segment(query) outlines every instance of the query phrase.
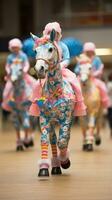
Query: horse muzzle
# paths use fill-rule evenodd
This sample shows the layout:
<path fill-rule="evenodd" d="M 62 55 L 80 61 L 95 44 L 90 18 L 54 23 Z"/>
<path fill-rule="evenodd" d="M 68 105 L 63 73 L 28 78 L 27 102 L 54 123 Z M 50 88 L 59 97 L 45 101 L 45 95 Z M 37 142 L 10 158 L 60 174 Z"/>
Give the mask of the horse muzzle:
<path fill-rule="evenodd" d="M 88 80 L 88 78 L 87 74 L 82 74 L 80 77 L 81 82 L 84 83 Z"/>
<path fill-rule="evenodd" d="M 40 69 L 40 70 L 36 72 L 38 73 L 36 73 L 38 78 L 40 79 L 44 79 L 46 75 L 46 70 L 44 69 Z"/>
<path fill-rule="evenodd" d="M 11 76 L 11 80 L 13 83 L 17 81 L 17 77 L 15 76 Z"/>

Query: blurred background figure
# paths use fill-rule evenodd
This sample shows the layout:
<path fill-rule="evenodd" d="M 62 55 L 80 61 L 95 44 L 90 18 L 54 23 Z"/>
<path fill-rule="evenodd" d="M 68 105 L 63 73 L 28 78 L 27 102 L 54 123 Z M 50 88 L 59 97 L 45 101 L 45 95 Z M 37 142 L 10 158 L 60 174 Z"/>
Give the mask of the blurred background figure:
<path fill-rule="evenodd" d="M 110 100 L 110 105 L 108 109 L 108 115 L 107 115 L 110 129 L 110 135 L 112 138 L 112 72 L 108 77 L 107 85 L 108 93 Z"/>
<path fill-rule="evenodd" d="M 101 78 L 102 77 L 104 65 L 101 60 L 99 56 L 96 55 L 96 48 L 95 44 L 91 42 L 88 42 L 84 44 L 83 51 L 85 55 L 86 55 L 91 59 L 92 63 L 93 76 L 97 78 Z"/>
<path fill-rule="evenodd" d="M 97 55 L 96 57 L 96 48 L 95 44 L 91 42 L 88 42 L 84 44 L 83 49 L 83 54 L 87 56 L 91 61 L 92 68 L 93 80 L 95 84 L 98 88 L 100 92 L 101 98 L 102 103 L 103 107 L 107 109 L 109 105 L 109 98 L 107 92 L 106 84 L 101 80 L 101 78 L 103 74 L 103 70 L 104 66 L 101 60 Z M 77 67 L 73 70 L 75 71 L 77 75 L 80 73 L 80 68 L 79 63 L 75 66 Z M 85 64 L 84 62 L 83 64 Z M 77 59 L 78 61 L 78 58 Z"/>
<path fill-rule="evenodd" d="M 83 53 L 91 59 L 92 65 L 93 76 L 97 78 L 101 78 L 102 77 L 104 65 L 101 60 L 100 57 L 99 58 L 96 54 L 96 47 L 94 43 L 92 42 L 86 42 L 85 44 L 84 42 L 83 49 Z M 77 75 L 79 72 L 79 68 L 78 63 L 74 70 Z"/>
<path fill-rule="evenodd" d="M 9 49 L 11 53 L 12 54 L 8 55 L 7 60 L 5 67 L 6 73 L 5 80 L 7 81 L 4 89 L 3 96 L 3 105 L 2 105 L 4 109 L 8 110 L 7 100 L 9 100 L 11 91 L 12 91 L 13 86 L 11 80 L 10 81 L 11 69 L 11 65 L 16 64 L 14 65 L 18 64 L 21 65 L 21 69 L 22 69 L 26 80 L 30 82 L 31 77 L 27 74 L 28 71 L 30 67 L 28 59 L 25 53 L 23 52 L 22 51 L 22 42 L 17 38 L 15 38 L 9 41 Z"/>
<path fill-rule="evenodd" d="M 5 68 L 7 74 L 5 78 L 6 82 L 6 84 L 3 93 L 3 99 L 2 106 L 4 110 L 9 111 L 12 113 L 13 119 L 13 124 L 15 128 L 16 132 L 17 141 L 16 142 L 16 150 L 19 151 L 24 150 L 24 146 L 26 147 L 33 146 L 33 137 L 30 133 L 31 126 L 30 117 L 28 112 L 29 106 L 29 99 L 31 95 L 36 82 L 34 78 L 31 77 L 28 73 L 28 71 L 30 67 L 28 59 L 26 55 L 22 50 L 22 41 L 17 38 L 15 38 L 9 41 L 9 49 L 11 53 L 7 58 L 7 62 Z M 24 137 L 22 140 L 21 137 L 21 127 L 24 131 Z"/>
<path fill-rule="evenodd" d="M 79 65 L 80 71 L 79 78 L 81 86 L 84 99 L 84 102 L 87 108 L 87 115 L 84 117 L 80 119 L 83 136 L 83 150 L 86 151 L 93 151 L 93 148 L 94 140 L 96 145 L 100 145 L 101 143 L 101 136 L 100 136 L 102 112 L 102 105 L 100 92 L 93 80 L 92 65 L 90 57 L 89 59 L 85 54 L 81 54 L 79 58 Z"/>

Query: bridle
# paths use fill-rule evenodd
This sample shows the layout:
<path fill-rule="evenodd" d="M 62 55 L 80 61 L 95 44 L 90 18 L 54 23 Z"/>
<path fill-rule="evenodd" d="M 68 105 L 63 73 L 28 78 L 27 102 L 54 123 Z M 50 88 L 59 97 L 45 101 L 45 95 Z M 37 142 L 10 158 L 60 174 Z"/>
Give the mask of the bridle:
<path fill-rule="evenodd" d="M 39 57 L 41 58 L 36 58 L 36 61 L 41 60 L 43 60 L 48 66 L 48 70 L 53 68 L 52 67 L 54 68 L 52 69 L 56 68 L 57 64 L 59 64 L 63 61 L 59 59 L 59 52 L 57 46 L 53 43 L 52 43 L 54 46 L 57 52 L 57 62 L 51 62 L 50 60 L 46 60 L 46 59 Z M 62 95 L 62 91 L 59 90 L 61 89 L 55 89 L 57 90 L 53 92 L 55 93 L 52 94 L 52 97 L 58 97 L 61 93 Z M 43 95 L 43 89 L 41 79 L 39 79 L 41 90 L 42 88 L 42 97 Z"/>

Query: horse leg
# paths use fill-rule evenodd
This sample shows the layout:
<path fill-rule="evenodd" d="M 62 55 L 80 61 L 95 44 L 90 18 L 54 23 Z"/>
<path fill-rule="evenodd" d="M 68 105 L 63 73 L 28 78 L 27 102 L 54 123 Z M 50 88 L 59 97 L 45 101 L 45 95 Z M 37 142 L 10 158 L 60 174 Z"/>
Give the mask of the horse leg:
<path fill-rule="evenodd" d="M 86 151 L 87 144 L 86 143 L 86 133 L 87 129 L 83 127 L 82 130 L 83 139 L 83 143 L 82 150 L 85 151 Z"/>
<path fill-rule="evenodd" d="M 96 130 L 95 139 L 95 143 L 97 146 L 101 144 L 101 136 L 100 135 L 101 123 L 100 119 L 97 119 L 96 126 Z"/>
<path fill-rule="evenodd" d="M 31 133 L 30 119 L 29 115 L 27 111 L 22 111 L 21 114 L 22 121 L 21 119 L 22 123 L 22 124 L 24 131 L 24 135 L 25 133 L 23 143 L 26 148 L 34 146 L 33 145 L 33 138 L 29 135 L 31 135 Z"/>
<path fill-rule="evenodd" d="M 51 174 L 54 175 L 58 175 L 62 174 L 60 166 L 60 162 L 58 158 L 57 149 L 57 139 L 55 131 L 54 127 L 55 128 L 53 124 L 51 124 L 50 137 L 49 136 L 50 140 L 51 147 L 52 153 L 52 158 L 51 162 L 52 166 Z"/>
<path fill-rule="evenodd" d="M 110 130 L 110 136 L 112 139 L 112 107 L 109 107 L 108 109 L 108 113 L 107 117 Z"/>
<path fill-rule="evenodd" d="M 59 120 L 60 124 L 59 136 L 58 145 L 60 152 L 59 157 L 60 163 L 61 161 L 61 167 L 65 169 L 66 169 L 70 167 L 70 163 L 68 149 L 68 145 L 70 137 L 70 131 L 72 123 L 72 115 L 71 111 L 70 113 L 71 107 L 68 106 L 66 110 L 67 111 L 61 114 L 64 114 L 64 119 L 61 119 Z"/>
<path fill-rule="evenodd" d="M 14 110 L 13 117 L 13 122 L 16 132 L 16 139 L 17 137 L 16 144 L 16 151 L 23 151 L 24 150 L 23 141 L 21 140 L 20 129 L 20 118 L 19 113 L 18 113 L 15 111 Z"/>
<path fill-rule="evenodd" d="M 86 144 L 87 146 L 86 142 L 86 138 L 87 126 L 87 116 L 82 116 L 84 117 L 80 117 L 80 123 L 82 130 L 83 139 L 83 143 L 82 150 L 84 150 L 85 152 L 86 148 Z"/>
<path fill-rule="evenodd" d="M 35 145 L 34 144 L 35 132 L 34 132 L 36 129 L 39 122 L 39 118 L 32 116 L 30 116 L 30 130 L 29 128 L 30 136 L 30 145 L 31 147 Z"/>
<path fill-rule="evenodd" d="M 96 118 L 92 115 L 93 116 L 89 116 L 88 127 L 86 133 L 86 149 L 84 150 L 89 151 L 93 151 L 93 147 L 94 135 L 95 124 L 95 120 Z"/>
<path fill-rule="evenodd" d="M 67 127 L 67 124 L 62 124 L 60 128 L 59 134 L 59 138 L 58 145 L 60 151 L 59 158 L 59 159 L 61 163 L 61 167 L 65 169 L 69 168 L 70 167 L 70 163 L 68 149 L 68 144 L 70 137 L 70 128 Z M 65 131 L 65 125 L 67 129 Z"/>
<path fill-rule="evenodd" d="M 41 158 L 39 162 L 39 171 L 38 176 L 41 177 L 48 177 L 49 175 L 49 169 L 48 171 L 50 164 L 48 157 L 48 153 L 49 137 L 50 127 L 49 120 L 46 119 L 45 116 L 40 116 L 41 133 Z"/>
<path fill-rule="evenodd" d="M 86 135 L 86 151 L 93 151 L 93 147 L 94 135 L 94 128 L 96 127 L 91 124 L 90 125 L 89 123 L 88 128 Z"/>

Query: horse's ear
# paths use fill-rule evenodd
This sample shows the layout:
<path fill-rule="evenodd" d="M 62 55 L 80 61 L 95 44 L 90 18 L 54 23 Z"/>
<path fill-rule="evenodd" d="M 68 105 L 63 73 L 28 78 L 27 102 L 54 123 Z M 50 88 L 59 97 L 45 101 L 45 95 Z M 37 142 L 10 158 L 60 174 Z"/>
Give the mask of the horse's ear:
<path fill-rule="evenodd" d="M 54 42 L 56 34 L 55 28 L 54 30 L 53 28 L 50 34 L 50 38 L 51 42 Z"/>
<path fill-rule="evenodd" d="M 39 38 L 35 35 L 31 33 L 30 34 L 31 36 L 34 41 L 38 39 Z"/>

